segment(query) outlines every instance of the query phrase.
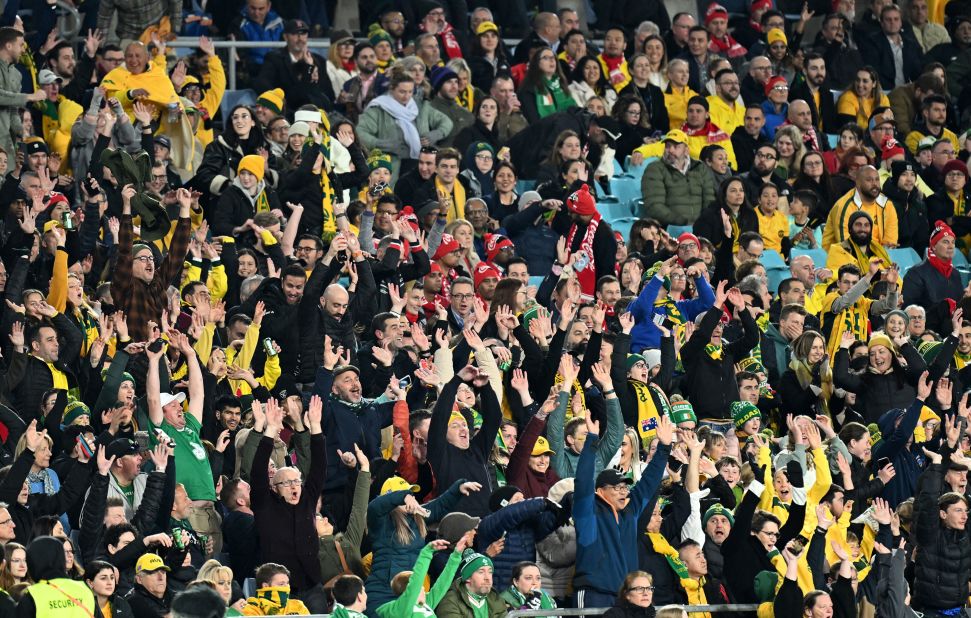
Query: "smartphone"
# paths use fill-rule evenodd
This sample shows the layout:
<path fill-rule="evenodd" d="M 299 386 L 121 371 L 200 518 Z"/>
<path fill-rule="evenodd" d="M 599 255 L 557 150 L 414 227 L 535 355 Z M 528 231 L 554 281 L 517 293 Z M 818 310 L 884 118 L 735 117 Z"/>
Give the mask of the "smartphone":
<path fill-rule="evenodd" d="M 150 440 L 149 435 L 147 431 L 138 431 L 133 434 L 133 438 L 136 443 L 138 447 L 139 451 L 145 451 L 150 450 Z"/>
<path fill-rule="evenodd" d="M 891 461 L 888 457 L 884 457 L 877 460 L 876 466 L 878 470 L 890 465 Z"/>
<path fill-rule="evenodd" d="M 799 535 L 792 540 L 791 547 L 791 551 L 796 554 L 801 554 L 804 549 L 808 543 L 808 539 L 801 535 Z"/>
<path fill-rule="evenodd" d="M 277 353 L 273 345 L 273 340 L 269 337 L 263 339 L 263 343 L 264 351 L 268 357 L 276 357 Z"/>
<path fill-rule="evenodd" d="M 678 473 L 684 465 L 683 462 L 672 456 L 669 456 L 668 462 L 668 466 L 672 472 Z"/>
<path fill-rule="evenodd" d="M 154 353 L 160 351 L 164 344 L 164 340 L 160 337 L 155 340 L 148 345 L 148 350 Z"/>
<path fill-rule="evenodd" d="M 402 390 L 406 390 L 410 387 L 412 383 L 412 379 L 410 375 L 408 375 L 399 380 L 398 386 Z"/>

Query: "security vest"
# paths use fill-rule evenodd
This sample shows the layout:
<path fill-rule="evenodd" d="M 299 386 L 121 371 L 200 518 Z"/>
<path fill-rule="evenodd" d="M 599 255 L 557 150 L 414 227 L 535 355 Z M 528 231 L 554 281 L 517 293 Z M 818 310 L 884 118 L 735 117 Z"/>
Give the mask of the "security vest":
<path fill-rule="evenodd" d="M 27 590 L 34 600 L 37 615 L 52 618 L 93 618 L 96 606 L 94 596 L 91 590 L 83 583 L 64 578 L 40 582 L 30 586 Z"/>

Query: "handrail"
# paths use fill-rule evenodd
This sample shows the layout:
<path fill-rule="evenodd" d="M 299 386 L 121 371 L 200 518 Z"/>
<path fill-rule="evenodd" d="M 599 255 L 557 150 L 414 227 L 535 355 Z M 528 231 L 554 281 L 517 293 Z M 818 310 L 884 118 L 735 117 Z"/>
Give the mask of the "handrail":
<path fill-rule="evenodd" d="M 512 610 L 507 613 L 507 618 L 528 618 L 581 616 L 598 616 L 604 614 L 608 608 L 590 608 L 576 609 L 561 608 L 557 609 L 537 610 Z M 721 605 L 689 605 L 683 606 L 685 610 L 689 614 L 704 612 L 713 613 L 756 612 L 759 604 L 723 604 Z"/>
<path fill-rule="evenodd" d="M 213 39 L 212 44 L 215 49 L 229 49 L 227 72 L 227 90 L 236 90 L 237 57 L 236 50 L 241 49 L 268 48 L 282 48 L 286 46 L 286 41 L 259 41 L 231 40 L 225 39 L 221 40 Z M 167 43 L 167 47 L 182 49 L 194 49 L 198 47 L 198 39 L 190 37 L 179 37 Z M 308 39 L 308 48 L 326 50 L 330 47 L 330 39 Z"/>

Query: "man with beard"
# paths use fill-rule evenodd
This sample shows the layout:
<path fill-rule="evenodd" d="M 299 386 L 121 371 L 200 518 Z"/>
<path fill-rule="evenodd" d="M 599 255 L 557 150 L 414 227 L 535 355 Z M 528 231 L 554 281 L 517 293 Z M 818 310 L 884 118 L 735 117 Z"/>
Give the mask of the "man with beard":
<path fill-rule="evenodd" d="M 47 54 L 47 67 L 55 73 L 61 80 L 61 87 L 60 91 L 63 96 L 76 102 L 81 103 L 86 89 L 90 86 L 91 79 L 95 71 L 97 50 L 101 41 L 96 34 L 90 32 L 85 40 L 82 57 L 79 62 L 75 56 L 74 46 L 66 41 L 62 41 L 50 49 Z"/>
<path fill-rule="evenodd" d="M 755 161 L 755 154 L 758 148 L 771 143 L 762 132 L 765 122 L 765 114 L 759 103 L 748 103 L 745 108 L 742 125 L 736 127 L 731 136 L 731 142 L 735 153 L 738 170 L 751 170 Z"/>
<path fill-rule="evenodd" d="M 780 197 L 788 194 L 786 180 L 776 173 L 778 153 L 774 145 L 768 143 L 759 146 L 755 152 L 753 163 L 749 171 L 740 175 L 745 190 L 747 201 L 751 204 L 757 204 L 763 185 L 771 183 L 780 189 Z"/>
<path fill-rule="evenodd" d="M 493 81 L 490 90 L 490 96 L 496 99 L 499 107 L 499 114 L 496 121 L 496 126 L 499 132 L 500 143 L 505 143 L 512 137 L 527 127 L 528 123 L 521 111 L 521 103 L 516 92 L 514 80 L 509 75 L 497 75 Z"/>
<path fill-rule="evenodd" d="M 955 251 L 955 234 L 947 224 L 937 220 L 931 233 L 927 258 L 919 264 L 908 270 L 904 278 L 904 304 L 909 305 L 918 305 L 926 309 L 926 328 L 939 333 L 945 333 L 956 302 L 965 295 L 960 275 L 953 265 L 952 259 Z"/>
<path fill-rule="evenodd" d="M 703 208 L 715 199 L 714 183 L 709 169 L 701 162 L 690 158 L 688 151 L 688 138 L 682 130 L 671 130 L 663 139 L 663 151 L 661 159 L 650 164 L 645 170 L 641 183 L 645 212 L 647 216 L 657 219 L 662 225 L 691 225 L 699 216 Z"/>
<path fill-rule="evenodd" d="M 421 192 L 429 192 L 427 185 L 433 184 L 436 168 L 436 157 L 438 150 L 432 146 L 423 146 L 418 154 L 417 168 L 401 175 L 394 187 L 394 194 L 404 203 L 414 203 L 414 197 Z M 381 208 L 381 200 L 379 199 L 377 208 Z M 384 233 L 389 233 L 389 230 L 383 230 Z"/>
<path fill-rule="evenodd" d="M 326 436 L 326 479 L 323 490 L 323 502 L 329 505 L 332 515 L 332 522 L 337 529 L 345 529 L 350 512 L 351 498 L 345 490 L 349 475 L 348 468 L 342 461 L 340 453 L 353 453 L 356 444 L 371 461 L 381 457 L 381 431 L 392 425 L 392 412 L 395 401 L 406 394 L 399 388 L 397 377 L 384 384 L 390 394 L 377 399 L 364 399 L 360 368 L 349 363 L 350 351 L 339 345 L 328 336 L 324 336 L 322 362 L 317 370 L 313 391 L 314 395 L 327 399 L 327 413 L 323 422 L 324 432 Z"/>
<path fill-rule="evenodd" d="M 223 473 L 231 479 L 234 475 L 237 456 L 235 442 L 235 437 L 241 425 L 242 411 L 240 402 L 236 397 L 225 395 L 218 398 L 213 406 L 214 415 L 208 418 L 203 427 L 203 437 L 214 445 L 219 445 L 224 433 L 229 440 L 223 454 Z"/>
<path fill-rule="evenodd" d="M 410 375 L 417 367 L 410 357 L 409 352 L 405 348 L 404 331 L 399 312 L 402 307 L 393 307 L 391 312 L 380 313 L 373 318 L 371 325 L 374 341 L 363 346 L 359 352 L 358 359 L 361 375 L 361 382 L 365 385 L 364 394 L 370 397 L 376 397 L 383 393 L 388 382 L 396 376 Z"/>
<path fill-rule="evenodd" d="M 602 219 L 588 185 L 584 184 L 581 188 L 570 195 L 565 202 L 572 222 L 566 237 L 566 259 L 562 262 L 571 266 L 577 277 L 580 287 L 580 298 L 584 303 L 594 300 L 596 283 L 601 277 L 614 273 L 616 253 L 616 239 L 609 224 Z"/>
<path fill-rule="evenodd" d="M 816 127 L 810 106 L 805 100 L 797 99 L 790 101 L 786 124 L 796 126 L 802 134 L 804 143 L 807 151 L 825 152 L 830 149 L 828 138 Z"/>
<path fill-rule="evenodd" d="M 881 191 L 880 175 L 877 169 L 870 164 L 861 168 L 857 174 L 855 188 L 837 200 L 829 214 L 823 236 L 823 248 L 828 250 L 834 245 L 846 241 L 850 235 L 850 218 L 853 213 L 861 211 L 867 214 L 871 223 L 872 244 L 890 248 L 898 245 L 898 223 L 896 209 L 893 204 Z M 888 260 L 884 267 L 890 265 Z"/>
<path fill-rule="evenodd" d="M 261 325 L 260 335 L 261 339 L 270 338 L 279 344 L 281 348 L 279 360 L 282 372 L 291 373 L 297 368 L 302 328 L 296 328 L 298 313 L 307 283 L 307 278 L 304 266 L 292 264 L 283 269 L 278 278 L 267 277 L 261 281 L 259 285 L 240 307 L 239 311 L 247 315 L 255 315 L 256 302 L 263 301 L 268 315 L 264 319 Z"/>
<path fill-rule="evenodd" d="M 873 241 L 873 223 L 869 214 L 861 210 L 852 213 L 849 217 L 849 237 L 841 243 L 831 245 L 828 253 L 827 268 L 833 272 L 838 272 L 841 266 L 848 263 L 855 264 L 862 271 L 869 268 L 870 259 L 878 258 L 883 268 L 889 267 L 892 261 L 883 246 Z"/>
<path fill-rule="evenodd" d="M 835 103 L 828 89 L 824 87 L 827 79 L 827 63 L 820 54 L 814 52 L 806 55 L 804 62 L 803 79 L 795 79 L 789 93 L 790 101 L 802 100 L 807 102 L 811 112 L 813 126 L 820 132 L 838 134 L 839 128 L 836 111 Z"/>
<path fill-rule="evenodd" d="M 377 57 L 373 46 L 367 42 L 362 42 L 355 47 L 354 57 L 357 74 L 345 82 L 342 91 L 338 94 L 337 103 L 342 105 L 346 115 L 352 122 L 356 122 L 366 106 L 374 98 L 386 87 L 387 78 L 377 71 Z"/>
<path fill-rule="evenodd" d="M 707 97 L 711 121 L 729 135 L 733 134 L 737 127 L 744 125 L 745 105 L 739 101 L 740 83 L 737 74 L 731 69 L 723 69 L 715 75 L 715 83 L 716 87 L 715 94 Z"/>
<path fill-rule="evenodd" d="M 768 57 L 760 55 L 755 57 L 750 61 L 747 75 L 742 79 L 740 90 L 743 99 L 747 105 L 760 104 L 767 98 L 764 92 L 765 86 L 772 74 L 772 67 L 771 62 Z"/>
<path fill-rule="evenodd" d="M 946 127 L 948 108 L 947 98 L 939 94 L 931 94 L 924 97 L 921 103 L 921 116 L 910 132 L 906 134 L 905 142 L 910 152 L 916 156 L 919 142 L 926 137 L 933 137 L 936 141 L 945 140 L 950 141 L 955 150 L 959 149 L 958 139 L 955 133 Z"/>

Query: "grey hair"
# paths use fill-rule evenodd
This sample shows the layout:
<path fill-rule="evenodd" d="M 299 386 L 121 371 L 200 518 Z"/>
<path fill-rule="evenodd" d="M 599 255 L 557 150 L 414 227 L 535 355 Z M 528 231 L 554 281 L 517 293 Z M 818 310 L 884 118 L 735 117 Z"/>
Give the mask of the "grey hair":
<path fill-rule="evenodd" d="M 636 30 L 636 34 L 656 35 L 660 35 L 660 30 L 658 25 L 653 22 L 648 20 L 649 21 L 644 21 L 639 24 Z"/>
<path fill-rule="evenodd" d="M 926 311 L 924 307 L 914 304 L 906 306 L 904 310 L 905 313 L 913 309 L 917 311 L 922 315 L 926 317 Z"/>
<path fill-rule="evenodd" d="M 263 280 L 263 275 L 255 274 L 243 280 L 240 286 L 240 301 L 245 302 L 255 291 Z"/>
<path fill-rule="evenodd" d="M 765 283 L 761 276 L 754 273 L 743 278 L 736 286 L 740 292 L 753 294 L 760 297 L 762 288 L 765 287 Z"/>

